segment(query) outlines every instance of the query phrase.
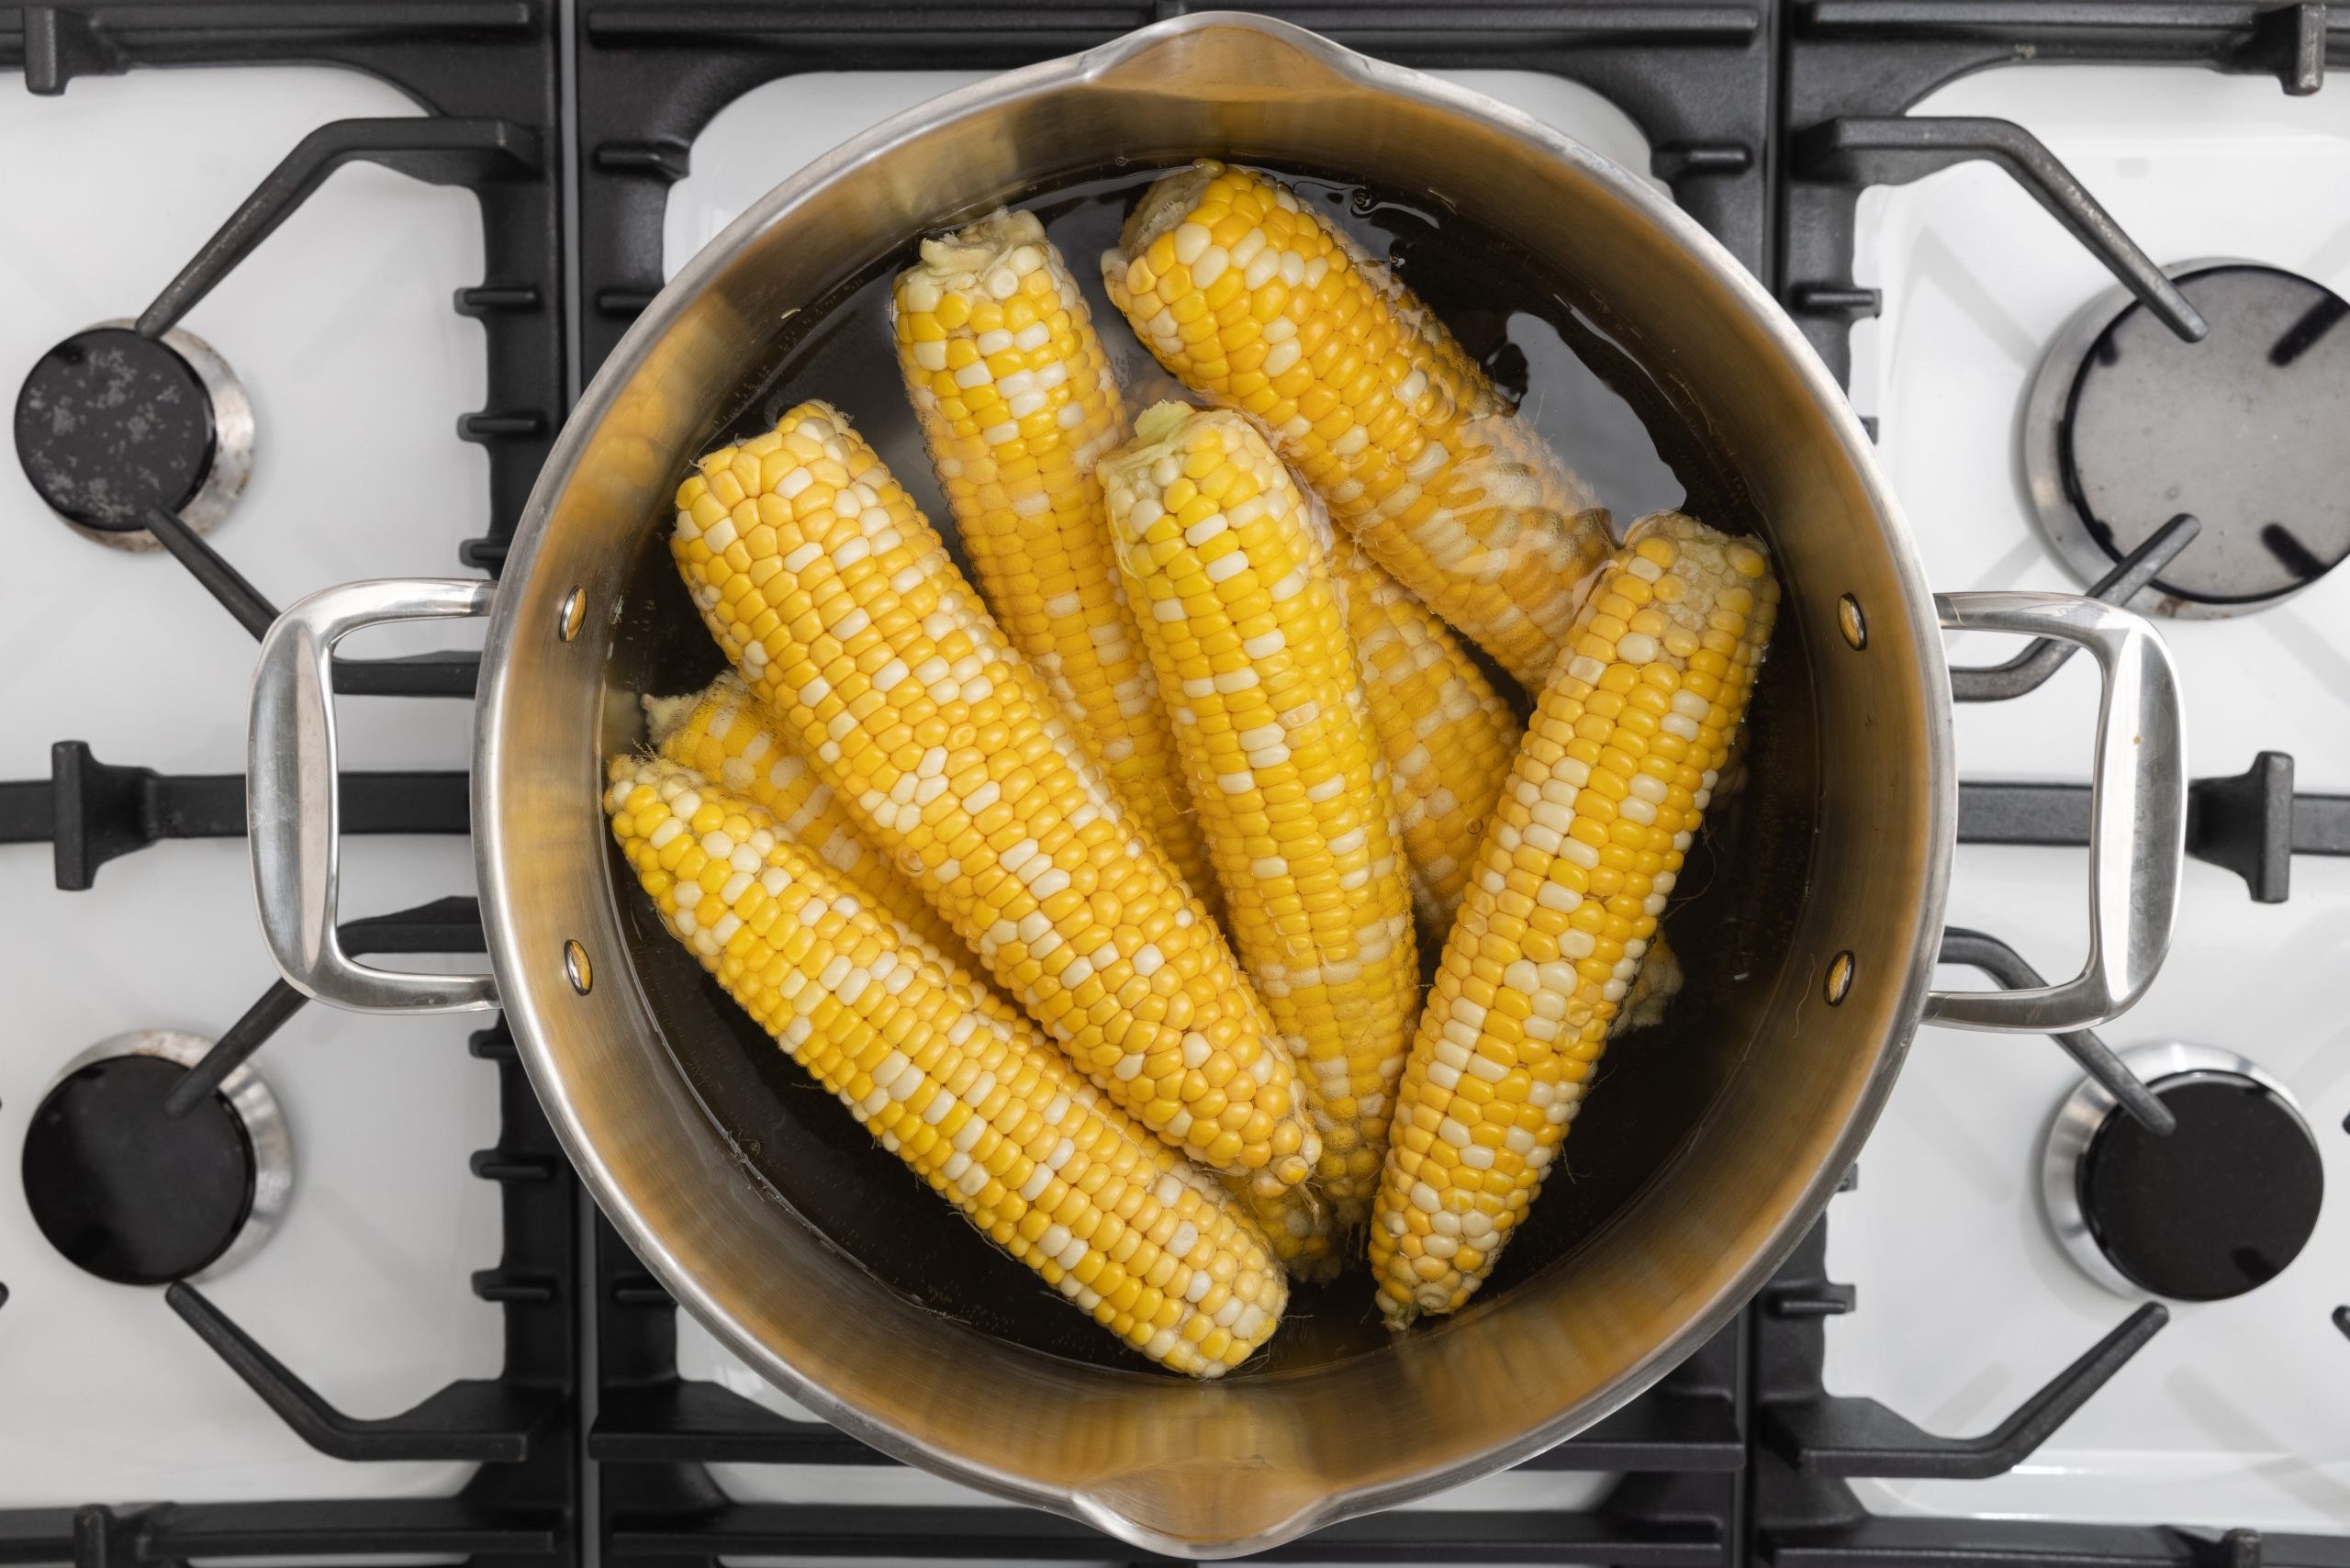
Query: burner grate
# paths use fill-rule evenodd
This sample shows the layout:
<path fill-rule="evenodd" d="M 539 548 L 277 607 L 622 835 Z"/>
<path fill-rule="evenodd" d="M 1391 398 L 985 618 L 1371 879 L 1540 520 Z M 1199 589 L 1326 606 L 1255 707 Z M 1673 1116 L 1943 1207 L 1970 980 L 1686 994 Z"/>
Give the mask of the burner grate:
<path fill-rule="evenodd" d="M 390 80 L 431 110 L 434 118 L 344 122 L 322 128 L 294 151 L 139 321 L 140 333 L 157 336 L 332 170 L 355 157 L 386 163 L 425 179 L 468 185 L 482 204 L 486 282 L 458 292 L 453 308 L 484 324 L 489 403 L 464 439 L 485 439 L 490 461 L 491 531 L 463 550 L 465 565 L 496 569 L 566 407 L 557 65 L 553 0 L 252 0 L 236 6 L 183 6 L 104 3 L 0 8 L 0 69 L 20 66 L 32 93 L 62 95 L 74 78 L 147 67 L 283 62 L 340 65 Z"/>
<path fill-rule="evenodd" d="M 1028 1509 L 978 1507 L 860 1508 L 730 1502 L 708 1473 L 710 1464 L 893 1465 L 897 1462 L 822 1423 L 791 1420 L 714 1383 L 679 1377 L 676 1358 L 677 1306 L 600 1217 L 596 1226 L 599 1410 L 587 1450 L 599 1470 L 607 1552 L 613 1558 L 899 1556 L 946 1560 L 1168 1562 L 1119 1544 L 1078 1523 Z M 1743 1410 L 1744 1318 L 1725 1328 L 1657 1387 L 1595 1428 L 1528 1462 L 1533 1470 L 1630 1473 L 1598 1510 L 1511 1513 L 1435 1509 L 1389 1513 L 1341 1524 L 1252 1560 L 1277 1562 L 1571 1562 L 1729 1564 L 1736 1506 L 1749 1452 Z"/>
<path fill-rule="evenodd" d="M 2244 73 L 2275 73 L 2289 92 L 2315 92 L 2327 63 L 2350 63 L 2350 19 L 2339 6 L 2228 3 L 2076 4 L 2063 0 L 1817 0 L 1792 9 L 1781 118 L 1792 132 L 1794 154 L 1779 176 L 1780 297 L 1838 378 L 1850 378 L 1850 325 L 1878 311 L 1877 292 L 1855 286 L 1852 275 L 1856 207 L 1863 185 L 1886 179 L 1904 181 L 1966 159 L 1990 159 L 2020 181 L 2126 285 L 2153 301 L 2182 337 L 2201 337 L 2193 308 L 2038 140 L 2009 121 L 1942 121 L 1905 112 L 1936 87 L 1985 67 L 2031 62 L 2164 62 Z"/>
<path fill-rule="evenodd" d="M 1852 283 L 1855 207 L 1865 183 L 1908 180 L 1966 154 L 1999 161 L 2135 294 L 2167 333 L 2199 338 L 2209 324 L 2036 140 L 2006 121 L 1937 121 L 1905 112 L 1935 88 L 1978 68 L 2031 62 L 2154 62 L 2277 75 L 2287 92 L 2315 92 L 2329 62 L 2350 62 L 2350 30 L 2340 6 L 2218 4 L 2077 5 L 2063 0 L 1817 0 L 1792 14 L 1781 112 L 1796 150 L 1780 181 L 1781 296 L 1829 366 L 1849 380 L 1851 323 L 1877 312 L 1878 296 Z M 1928 1434 L 1874 1400 L 1829 1395 L 1822 1385 L 1826 1316 L 1852 1307 L 1851 1289 L 1827 1281 L 1825 1220 L 1778 1278 L 1821 1314 L 1756 1313 L 1752 1343 L 1758 1440 L 1749 1477 L 1754 1556 L 1785 1568 L 2066 1562 L 2134 1568 L 2340 1568 L 2350 1563 L 2350 1540 L 2234 1530 L 2204 1536 L 2168 1527 L 1871 1515 L 1845 1477 L 1990 1477 L 2023 1462 L 2165 1325 L 2166 1308 L 2148 1302 L 1989 1432 L 1964 1439 Z M 2263 902 L 2285 898 L 2291 853 L 2350 853 L 2333 820 L 2343 801 L 2292 794 L 2290 758 L 2269 753 L 2243 778 L 2196 781 L 2188 852 L 2238 871 Z M 2090 792 L 2087 786 L 1961 782 L 1960 842 L 2087 845 Z M 2192 560 L 2199 520 L 2180 514 L 2138 541 L 2091 591 L 2124 603 L 2177 559 Z M 2176 1118 L 2092 1033 L 2059 1042 L 2131 1111 L 2131 1133 L 2152 1141 Z M 2000 700 L 2035 690 L 2064 662 L 2061 650 L 2032 648 L 1997 668 L 1952 671 L 1958 700 Z M 2029 983 L 2030 967 L 2003 943 L 1978 932 L 1946 933 L 1944 959 L 1986 969 L 2007 984 Z"/>
<path fill-rule="evenodd" d="M 484 325 L 488 402 L 453 433 L 487 448 L 491 528 L 461 550 L 462 564 L 495 570 L 551 443 L 567 396 L 555 6 L 551 0 L 252 0 L 236 6 L 44 5 L 0 9 L 0 68 L 21 66 L 32 93 L 59 95 L 77 77 L 151 67 L 282 62 L 336 64 L 392 81 L 431 111 L 427 118 L 341 122 L 307 138 L 134 327 L 139 337 L 177 342 L 171 324 L 339 163 L 363 157 L 476 191 L 483 214 L 486 278 L 452 303 Z M 118 1498 L 70 1508 L 0 1509 L 0 1562 L 100 1564 L 221 1557 L 290 1561 L 397 1553 L 552 1565 L 577 1561 L 581 1477 L 576 1436 L 578 1191 L 501 1023 L 473 1036 L 474 1054 L 498 1064 L 499 1138 L 471 1168 L 501 1190 L 503 1256 L 474 1278 L 474 1293 L 501 1307 L 506 1355 L 496 1380 L 460 1384 L 386 1422 L 355 1421 L 334 1411 L 192 1288 L 170 1293 L 170 1305 L 313 1446 L 357 1462 L 447 1452 L 483 1462 L 453 1497 L 127 1506 Z M 235 836 L 243 831 L 243 780 L 236 776 L 177 777 L 98 763 L 78 741 L 57 745 L 50 779 L 0 785 L 0 841 L 52 841 L 61 888 L 86 888 L 105 861 L 162 837 Z M 368 773 L 344 778 L 344 811 L 376 832 L 464 832 L 467 797 L 462 774 Z M 172 496 L 140 515 L 207 588 L 257 634 L 275 610 L 202 538 L 201 497 L 175 514 Z M 480 950 L 477 915 L 461 900 L 344 927 L 348 940 L 381 950 Z M 338 691 L 470 696 L 476 660 L 442 657 L 339 663 Z M 273 988 L 180 1084 L 218 1081 L 302 1003 Z"/>
<path fill-rule="evenodd" d="M 53 745 L 50 778 L 0 783 L 0 843 L 50 842 L 54 849 L 54 884 L 62 890 L 86 890 L 103 864 L 163 839 L 240 837 L 246 832 L 245 786 L 242 775 L 162 776 L 149 768 L 101 763 L 81 741 L 63 741 Z M 344 834 L 463 834 L 469 830 L 469 780 L 458 772 L 353 772 L 341 776 L 340 797 Z M 373 668 L 405 668 L 403 661 L 386 660 Z"/>
<path fill-rule="evenodd" d="M 667 187 L 688 174 L 692 140 L 718 111 L 753 87 L 803 72 L 1010 69 L 1091 47 L 1188 7 L 1164 4 L 1097 5 L 1077 0 L 988 1 L 947 10 L 887 8 L 823 1 L 772 8 L 693 4 L 650 6 L 586 0 L 578 6 L 579 205 L 583 377 L 592 373 L 661 287 L 663 220 Z M 1499 68 L 1548 73 L 1588 85 L 1640 124 L 1654 151 L 1654 173 L 1671 183 L 1676 201 L 1760 276 L 1768 269 L 1773 7 L 1753 0 L 1651 0 L 1646 4 L 1494 5 L 1466 9 L 1367 0 L 1355 4 L 1270 4 L 1249 7 L 1323 32 L 1343 44 L 1407 65 L 1434 69 Z"/>
<path fill-rule="evenodd" d="M 575 1438 L 576 1191 L 502 1021 L 472 1036 L 473 1055 L 499 1064 L 500 1131 L 498 1145 L 475 1156 L 475 1174 L 501 1185 L 506 1248 L 497 1267 L 475 1276 L 476 1294 L 502 1305 L 506 1327 L 505 1366 L 497 1380 L 457 1383 L 403 1415 L 368 1422 L 337 1412 L 191 1286 L 176 1285 L 164 1294 L 173 1311 L 313 1448 L 354 1462 L 441 1457 L 476 1461 L 482 1466 L 461 1492 L 448 1498 L 371 1499 L 0 1510 L 0 1563 L 73 1563 L 78 1568 L 208 1556 L 300 1561 L 375 1554 L 419 1553 L 490 1559 L 548 1568 L 578 1561 L 574 1529 L 581 1484 Z"/>

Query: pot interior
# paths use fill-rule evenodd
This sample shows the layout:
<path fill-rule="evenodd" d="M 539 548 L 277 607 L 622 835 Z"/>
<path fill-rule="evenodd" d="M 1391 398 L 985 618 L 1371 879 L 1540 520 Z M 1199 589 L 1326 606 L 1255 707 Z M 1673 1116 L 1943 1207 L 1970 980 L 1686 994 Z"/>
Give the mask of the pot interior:
<path fill-rule="evenodd" d="M 1662 1025 L 1628 1036 L 1601 1059 L 1593 1099 L 1472 1312 L 1527 1281 L 1563 1268 L 1684 1152 L 1754 1045 L 1755 1025 L 1787 959 L 1794 927 L 1784 916 L 1807 897 L 1819 795 L 1812 684 L 1800 622 L 1792 618 L 1772 646 L 1753 704 L 1745 788 L 1723 790 L 1663 924 L 1687 980 Z M 1150 1373 L 1148 1364 L 990 1245 L 860 1127 L 725 996 L 662 928 L 615 850 L 607 861 L 664 1052 L 692 1087 L 744 1173 L 878 1281 L 923 1309 L 1050 1355 Z M 1707 416 L 1687 389 L 1650 375 L 1632 328 L 1556 260 L 1539 259 L 1426 193 L 1360 184 L 1340 170 L 1273 170 L 1392 264 L 1615 509 L 1619 529 L 1637 511 L 1673 506 L 1729 531 L 1771 537 L 1772 525 L 1729 457 L 1707 440 Z M 741 384 L 716 400 L 697 452 L 759 433 L 796 403 L 820 398 L 842 408 L 962 555 L 898 370 L 887 310 L 891 280 L 914 256 L 911 234 L 816 301 L 777 322 Z M 666 695 L 698 689 L 723 666 L 666 551 L 667 509 L 647 517 L 604 677 L 610 692 Z M 1152 396 L 1179 394 L 1099 289 L 1094 263 L 1159 168 L 1086 171 L 1024 191 L 1013 204 L 1036 212 L 1080 281 L 1123 385 Z M 1299 1289 L 1281 1331 L 1237 1377 L 1314 1367 L 1385 1347 L 1367 1274 L 1358 1262 L 1331 1284 Z M 604 735 L 606 753 L 643 739 L 623 730 Z M 1423 972 L 1432 972 L 1439 944 L 1423 940 Z"/>

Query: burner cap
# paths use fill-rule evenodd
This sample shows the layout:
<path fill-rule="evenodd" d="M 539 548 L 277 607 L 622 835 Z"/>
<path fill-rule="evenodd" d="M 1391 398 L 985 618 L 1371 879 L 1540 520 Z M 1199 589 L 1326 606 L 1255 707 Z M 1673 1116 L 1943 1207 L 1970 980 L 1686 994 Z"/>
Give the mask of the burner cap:
<path fill-rule="evenodd" d="M 96 534 L 146 537 L 142 518 L 150 506 L 177 512 L 193 527 L 205 528 L 223 515 L 249 475 L 253 421 L 241 386 L 219 357 L 193 335 L 174 330 L 160 341 L 147 339 L 119 323 L 88 329 L 53 347 L 36 363 L 18 393 L 14 432 L 20 464 L 37 493 L 58 514 Z"/>
<path fill-rule="evenodd" d="M 2216 1301 L 2247 1293 L 2272 1280 L 2294 1260 L 2314 1230 L 2324 1188 L 2318 1146 L 2283 1086 L 2240 1058 L 2205 1047 L 2165 1044 L 2125 1055 L 2177 1121 L 2169 1137 L 2155 1137 L 2116 1109 L 2101 1089 L 2087 1084 L 2068 1102 L 2051 1135 L 2045 1190 L 2061 1240 L 2101 1282 L 2119 1289 L 2185 1301 Z"/>
<path fill-rule="evenodd" d="M 78 1058 L 33 1114 L 24 1146 L 22 1173 L 28 1205 L 42 1232 L 72 1263 L 103 1278 L 125 1284 L 152 1285 L 217 1271 L 258 1246 L 284 1207 L 291 1171 L 287 1139 L 273 1096 L 249 1070 L 241 1069 L 214 1095 L 181 1120 L 165 1116 L 162 1101 L 209 1043 L 183 1034 L 143 1033 L 112 1040 Z"/>
<path fill-rule="evenodd" d="M 2082 313 L 2052 347 L 2026 411 L 2026 463 L 2042 522 L 2077 571 L 2091 578 L 2102 575 L 2177 513 L 2195 514 L 2203 531 L 2146 592 L 2170 613 L 2211 617 L 2264 607 L 2306 587 L 2350 554 L 2350 492 L 2339 476 L 2343 433 L 2350 422 L 2350 305 L 2319 284 L 2278 269 L 2239 263 L 2202 263 L 2175 271 L 2179 288 L 2211 326 L 2202 342 L 2183 342 L 2140 303 L 2109 296 Z"/>

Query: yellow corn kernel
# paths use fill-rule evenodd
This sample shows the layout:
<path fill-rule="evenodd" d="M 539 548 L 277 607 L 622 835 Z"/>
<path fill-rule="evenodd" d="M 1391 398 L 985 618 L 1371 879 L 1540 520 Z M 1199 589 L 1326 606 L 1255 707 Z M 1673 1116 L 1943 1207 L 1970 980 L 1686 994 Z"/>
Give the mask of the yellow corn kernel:
<path fill-rule="evenodd" d="M 1347 538 L 1339 538 L 1331 554 L 1333 574 L 1345 598 L 1348 623 L 1373 723 L 1385 757 L 1421 926 L 1434 943 L 1449 931 L 1517 743 L 1519 727 L 1509 704 L 1447 626 Z"/>
<path fill-rule="evenodd" d="M 689 767 L 764 808 L 792 838 L 858 890 L 934 946 L 968 963 L 968 951 L 942 915 L 865 837 L 828 788 L 775 732 L 761 705 L 731 669 L 700 692 L 668 699 L 644 698 L 653 744 L 663 757 Z"/>
<path fill-rule="evenodd" d="M 1443 955 L 1398 1092 L 1398 1122 L 1436 1128 L 1425 1149 L 1393 1146 L 1376 1199 L 1370 1249 L 1380 1307 L 1392 1327 L 1464 1305 L 1524 1215 L 1583 1096 L 1610 1025 L 1634 981 L 1741 718 L 1780 596 L 1761 549 L 1673 513 L 1635 523 L 1628 545 L 1610 560 L 1573 628 L 1573 650 L 1541 695 Z"/>
<path fill-rule="evenodd" d="M 872 1134 L 999 1246 L 1142 1355 L 1174 1371 L 1211 1379 L 1239 1364 L 1273 1333 L 1286 1301 L 1286 1282 L 1262 1235 L 1237 1203 L 1082 1079 L 1030 1022 L 807 853 L 758 805 L 671 761 L 615 758 L 605 800 L 614 836 L 667 925 L 733 998 Z M 1143 1316 L 1122 1287 L 1152 1278 L 1160 1310 Z M 1111 1215 L 1123 1221 L 1121 1247 L 1110 1249 L 1095 1239 Z"/>
<path fill-rule="evenodd" d="M 1220 933 L 1070 733 L 1045 680 L 1010 645 L 901 487 L 837 410 L 811 402 L 789 410 L 773 431 L 707 455 L 679 488 L 672 553 L 705 622 L 781 733 L 994 975 L 1113 1101 L 1214 1170 L 1258 1179 L 1268 1193 L 1307 1178 L 1320 1145 L 1296 1093 L 1292 1063 Z M 1211 1105 L 1192 1087 L 1193 1075 L 1211 1070 L 1218 1085 Z"/>
<path fill-rule="evenodd" d="M 1362 1223 L 1383 1161 L 1387 1126 L 1418 988 L 1411 896 L 1386 777 L 1328 563 L 1326 530 L 1258 431 L 1243 416 L 1165 403 L 1142 416 L 1134 442 L 1102 464 L 1117 560 L 1173 719 L 1174 739 L 1223 890 L 1234 944 L 1301 1065 L 1324 1147 L 1315 1182 L 1342 1231 Z"/>
<path fill-rule="evenodd" d="M 1430 608 L 1482 646 L 1530 689 L 1539 689 L 1561 652 L 1583 588 L 1611 549 L 1606 514 L 1589 487 L 1511 409 L 1432 315 L 1388 272 L 1274 179 L 1206 162 L 1161 180 L 1147 193 L 1102 264 L 1107 293 L 1161 364 L 1201 395 L 1256 417 L 1368 553 Z M 1248 308 L 1203 316 L 1204 302 L 1236 276 Z"/>
<path fill-rule="evenodd" d="M 922 262 L 896 280 L 892 316 L 901 367 L 944 492 L 986 599 L 1011 643 L 1046 678 L 1075 729 L 1196 893 L 1214 903 L 1211 872 L 1174 759 L 1163 709 L 1112 560 L 1095 463 L 1126 439 L 1129 424 L 1118 384 L 1074 280 L 1033 213 L 999 211 L 956 232 L 923 241 Z M 961 370 L 947 367 L 957 344 L 969 342 L 976 357 Z"/>

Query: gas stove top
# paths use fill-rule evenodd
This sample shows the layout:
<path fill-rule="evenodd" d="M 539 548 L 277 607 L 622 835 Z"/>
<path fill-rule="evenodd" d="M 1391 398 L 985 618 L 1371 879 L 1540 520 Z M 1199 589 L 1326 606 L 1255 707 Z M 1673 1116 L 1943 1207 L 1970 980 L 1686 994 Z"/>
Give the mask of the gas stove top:
<path fill-rule="evenodd" d="M 774 183 L 871 122 L 990 72 L 1086 46 L 1153 17 L 1046 1 L 963 8 L 267 0 L 239 7 L 58 5 L 0 11 L 0 244 L 16 308 L 0 316 L 0 379 L 19 386 L 0 515 L 19 554 L 6 596 L 12 738 L 0 762 L 0 928 L 20 962 L 0 1053 L 0 1146 L 18 1151 L 0 1200 L 0 1562 L 184 1559 L 1133 1560 L 1130 1549 L 890 1463 L 779 1397 L 678 1311 L 582 1201 L 498 1025 L 361 1017 L 306 1004 L 274 974 L 251 912 L 240 760 L 252 640 L 280 604 L 352 577 L 497 570 L 530 484 L 576 389 L 677 266 Z M 1373 1 L 1270 10 L 1496 95 L 1654 179 L 1776 292 L 1853 394 L 1937 588 L 2090 587 L 2158 615 L 2181 674 L 2196 797 L 2177 936 L 2154 991 L 2112 1025 L 2055 1042 L 1922 1030 L 1882 1124 L 1819 1228 L 1733 1326 L 1626 1411 L 1520 1470 L 1281 1549 L 1292 1562 L 2350 1563 L 2350 1047 L 2333 985 L 2350 892 L 2350 549 L 2349 101 L 2318 89 L 2350 52 L 2350 22 L 2319 6 L 1856 0 L 1417 8 Z M 2093 670 L 1974 634 L 1953 637 L 1963 813 L 1942 984 L 2071 972 L 2080 954 Z M 354 649 L 340 668 L 348 946 L 477 966 L 464 790 L 472 654 L 440 628 Z"/>
<path fill-rule="evenodd" d="M 2350 394 L 2350 336 L 2337 330 L 2350 282 L 2341 213 L 2291 199 L 2294 190 L 2350 189 L 2350 102 L 2283 97 L 2270 82 L 2135 67 L 2069 66 L 1983 74 L 1937 91 L 1917 113 L 2005 118 L 2034 131 L 2150 254 L 2178 270 L 2210 333 L 2190 346 L 2135 305 L 2007 178 L 1978 165 L 1862 198 L 1857 273 L 1885 301 L 1853 342 L 1856 402 L 1878 420 L 1880 453 L 1911 517 L 1930 581 L 2001 588 L 2070 588 L 2100 570 L 2072 491 L 2043 509 L 2041 451 L 2060 436 L 2046 404 L 2069 402 L 2090 513 L 2115 519 L 2109 546 L 2127 551 L 2179 511 L 2203 525 L 2140 599 L 2176 613 L 2162 623 L 2180 672 L 2195 775 L 2235 775 L 2266 748 L 2289 753 L 2295 790 L 2350 791 L 2349 575 L 2324 570 L 2350 546 L 2350 498 L 2314 480 L 2343 465 L 2341 442 L 2293 412 L 2301 394 L 2338 410 Z M 2212 1087 L 2176 1089 L 2180 1131 L 2145 1143 L 2146 1170 L 2085 1169 L 2101 1235 L 2132 1280 L 2078 1268 L 2043 1215 L 2042 1149 L 2077 1069 L 2032 1043 L 1923 1030 L 1851 1193 L 1830 1211 L 1828 1260 L 1867 1305 L 1828 1330 L 1830 1386 L 1870 1393 L 1937 1429 L 1969 1431 L 1998 1417 L 2155 1290 L 2174 1302 L 2170 1325 L 2021 1466 L 1994 1480 L 1872 1482 L 1871 1506 L 2281 1529 L 2335 1529 L 2350 1513 L 2350 1433 L 2327 1407 L 2350 1391 L 2333 1311 L 2349 1294 L 2349 1039 L 2320 988 L 2350 903 L 2350 864 L 2306 856 L 2290 862 L 2289 899 L 2267 904 L 2224 868 L 2190 862 L 2170 959 L 2146 999 L 2100 1033 L 2144 1075 L 2212 1070 Z M 2063 970 L 2081 950 L 2077 852 L 1987 844 L 1961 848 L 1950 921 L 1995 932 L 2048 971 Z M 2095 704 L 2092 671 L 2067 668 L 2029 697 L 1959 709 L 1958 758 L 1967 778 L 2062 778 L 2081 764 L 2047 739 Z M 1909 1238 L 1924 1229 L 1970 1262 L 1964 1271 L 1905 1267 Z M 2245 376 L 2202 386 L 2191 369 L 2215 350 Z M 2292 1107 L 2237 1128 L 2215 1126 L 2235 1105 Z M 2232 1054 L 2257 1067 L 2274 1092 L 2235 1090 L 2251 1069 L 2214 1065 Z M 1953 642 L 1953 657 L 1988 661 L 2013 651 Z M 1967 1356 L 1916 1356 L 1919 1339 L 1969 1346 Z M 2198 1246 L 2187 1234 L 2224 1210 L 2236 1217 Z M 2134 1215 L 2137 1194 L 2164 1196 L 2164 1215 Z M 2167 1041 L 2212 1053 L 2169 1059 Z M 2143 366 L 2147 384 L 2102 384 Z"/>

